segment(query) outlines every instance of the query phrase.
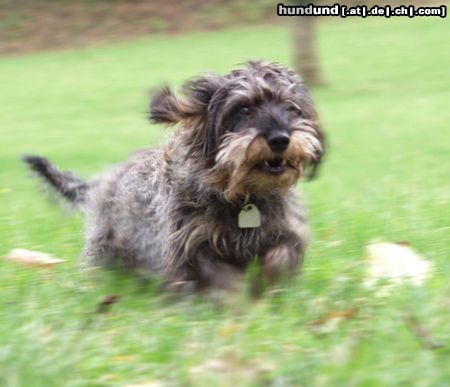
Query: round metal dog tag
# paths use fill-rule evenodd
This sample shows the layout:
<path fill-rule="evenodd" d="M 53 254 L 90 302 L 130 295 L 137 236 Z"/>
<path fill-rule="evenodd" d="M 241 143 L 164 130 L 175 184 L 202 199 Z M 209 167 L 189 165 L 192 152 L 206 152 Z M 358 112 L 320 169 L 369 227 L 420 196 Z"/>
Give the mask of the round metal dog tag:
<path fill-rule="evenodd" d="M 258 208 L 255 204 L 249 203 L 242 208 L 239 214 L 238 219 L 238 224 L 239 228 L 256 228 L 261 226 L 261 214 Z"/>

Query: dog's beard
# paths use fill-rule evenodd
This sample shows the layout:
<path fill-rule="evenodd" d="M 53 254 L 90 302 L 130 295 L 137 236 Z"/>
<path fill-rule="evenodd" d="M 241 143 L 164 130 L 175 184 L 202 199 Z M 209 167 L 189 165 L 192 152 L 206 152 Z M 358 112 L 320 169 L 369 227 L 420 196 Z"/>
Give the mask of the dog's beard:
<path fill-rule="evenodd" d="M 296 183 L 303 174 L 307 165 L 312 162 L 321 150 L 321 144 L 311 122 L 307 120 L 299 119 L 294 123 L 289 145 L 286 151 L 281 154 L 274 153 L 270 148 L 264 138 L 258 134 L 257 130 L 252 128 L 236 133 L 228 133 L 223 136 L 215 161 L 215 165 L 209 176 L 210 183 L 216 186 L 226 200 L 233 201 L 253 195 L 263 195 L 278 191 L 284 191 Z"/>

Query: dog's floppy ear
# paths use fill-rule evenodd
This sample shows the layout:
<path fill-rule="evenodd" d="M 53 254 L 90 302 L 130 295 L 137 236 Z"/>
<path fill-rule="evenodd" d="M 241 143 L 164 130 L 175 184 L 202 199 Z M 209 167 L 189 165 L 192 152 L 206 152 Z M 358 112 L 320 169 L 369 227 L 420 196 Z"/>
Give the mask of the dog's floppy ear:
<path fill-rule="evenodd" d="M 327 147 L 327 142 L 323 131 L 320 126 L 315 128 L 317 135 L 317 137 L 320 143 L 321 147 L 321 149 L 317 149 L 316 152 L 314 160 L 311 162 L 309 171 L 307 175 L 307 180 L 312 180 L 317 176 L 320 165 L 322 163 Z"/>
<path fill-rule="evenodd" d="M 187 82 L 183 87 L 183 91 L 186 96 L 191 99 L 193 103 L 194 103 L 203 109 L 205 114 L 209 106 L 211 100 L 215 94 L 224 84 L 228 80 L 223 76 L 212 74 L 206 74 L 206 75 L 199 77 Z"/>
<path fill-rule="evenodd" d="M 313 160 L 311 160 L 306 177 L 309 180 L 313 180 L 317 175 L 327 149 L 327 144 L 326 137 L 320 123 L 319 115 L 311 98 L 310 94 L 301 77 L 294 72 L 288 69 L 281 69 L 283 73 L 295 87 L 296 93 L 303 96 L 304 100 L 308 102 L 302 106 L 311 118 L 313 122 L 313 126 L 316 133 L 316 137 L 320 144 L 315 150 L 315 154 Z"/>
<path fill-rule="evenodd" d="M 217 122 L 220 109 L 228 92 L 226 85 L 228 81 L 226 77 L 213 74 L 209 74 L 194 80 L 186 84 L 184 90 L 199 105 L 203 106 L 202 127 L 202 150 L 203 156 L 207 157 L 211 156 L 216 146 L 218 133 L 217 132 Z"/>
<path fill-rule="evenodd" d="M 153 122 L 158 123 L 175 124 L 184 119 L 191 117 L 197 113 L 184 99 L 180 99 L 176 97 L 169 87 L 165 86 L 154 93 L 151 99 L 150 110 L 150 118 Z"/>
<path fill-rule="evenodd" d="M 169 87 L 165 86 L 153 94 L 150 107 L 150 119 L 154 122 L 158 123 L 175 124 L 181 121 L 196 118 L 200 120 L 204 118 L 207 112 L 208 106 L 211 99 L 214 94 L 221 85 L 221 80 L 223 81 L 224 77 L 213 75 L 206 75 L 187 82 L 183 87 L 183 95 L 178 97 L 173 93 Z"/>

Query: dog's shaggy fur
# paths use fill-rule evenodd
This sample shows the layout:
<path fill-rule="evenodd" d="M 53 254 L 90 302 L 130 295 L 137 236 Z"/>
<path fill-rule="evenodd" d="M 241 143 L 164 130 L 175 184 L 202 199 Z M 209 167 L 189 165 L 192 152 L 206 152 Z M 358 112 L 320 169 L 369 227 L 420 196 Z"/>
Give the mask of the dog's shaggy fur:
<path fill-rule="evenodd" d="M 63 196 L 83 209 L 87 217 L 85 257 L 93 265 L 118 264 L 163 275 L 170 288 L 193 282 L 199 289 L 209 286 L 220 288 L 232 287 L 254 258 L 261 264 L 262 278 L 270 282 L 285 274 L 294 274 L 298 269 L 308 242 L 308 228 L 303 206 L 296 200 L 293 187 L 307 169 L 313 174 L 324 152 L 323 136 L 313 104 L 299 77 L 282 65 L 248 62 L 244 68 L 236 70 L 225 76 L 206 75 L 188 82 L 181 97 L 177 97 L 166 87 L 153 96 L 150 112 L 153 122 L 179 125 L 177 130 L 167 145 L 160 149 L 149 149 L 138 152 L 131 159 L 92 181 L 85 182 L 68 173 L 60 172 L 45 159 L 37 156 L 26 156 L 25 161 Z M 253 228 L 238 228 L 238 216 L 247 203 L 255 204 L 261 215 L 261 226 Z"/>

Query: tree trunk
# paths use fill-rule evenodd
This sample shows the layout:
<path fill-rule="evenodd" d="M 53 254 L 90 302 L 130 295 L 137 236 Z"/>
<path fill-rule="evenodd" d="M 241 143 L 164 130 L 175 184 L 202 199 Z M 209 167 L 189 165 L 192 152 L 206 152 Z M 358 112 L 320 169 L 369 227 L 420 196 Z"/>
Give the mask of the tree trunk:
<path fill-rule="evenodd" d="M 292 17 L 293 21 L 294 67 L 297 73 L 301 75 L 304 81 L 307 86 L 318 86 L 324 84 L 317 55 L 315 34 L 317 19 L 316 17 L 302 16 Z"/>

